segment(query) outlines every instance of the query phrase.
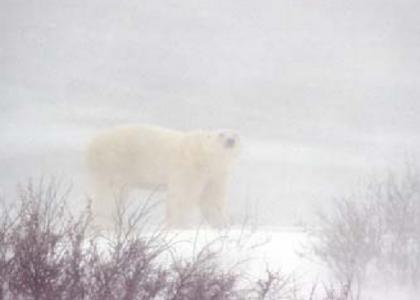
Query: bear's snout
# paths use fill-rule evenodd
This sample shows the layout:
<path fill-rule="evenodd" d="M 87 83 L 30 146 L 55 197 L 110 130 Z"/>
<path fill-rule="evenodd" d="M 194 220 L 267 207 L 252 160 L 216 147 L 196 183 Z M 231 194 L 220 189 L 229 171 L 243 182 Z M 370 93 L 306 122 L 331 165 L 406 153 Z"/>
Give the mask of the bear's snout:
<path fill-rule="evenodd" d="M 237 141 L 233 138 L 228 138 L 225 142 L 225 146 L 229 148 L 234 147 L 236 142 Z"/>

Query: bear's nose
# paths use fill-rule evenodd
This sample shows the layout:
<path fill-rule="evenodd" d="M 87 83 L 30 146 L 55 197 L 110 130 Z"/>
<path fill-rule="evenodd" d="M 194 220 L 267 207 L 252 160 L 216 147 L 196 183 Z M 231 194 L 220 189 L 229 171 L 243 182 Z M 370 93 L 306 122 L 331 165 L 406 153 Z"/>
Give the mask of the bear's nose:
<path fill-rule="evenodd" d="M 235 144 L 235 139 L 233 138 L 228 138 L 225 143 L 226 147 L 233 147 Z"/>

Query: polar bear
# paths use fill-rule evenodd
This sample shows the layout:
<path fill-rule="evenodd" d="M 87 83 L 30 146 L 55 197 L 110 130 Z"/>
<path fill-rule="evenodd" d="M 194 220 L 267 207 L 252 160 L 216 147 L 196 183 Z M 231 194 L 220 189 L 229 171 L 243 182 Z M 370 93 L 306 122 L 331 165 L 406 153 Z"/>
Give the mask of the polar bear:
<path fill-rule="evenodd" d="M 194 207 L 199 208 L 203 217 L 213 226 L 220 226 L 225 223 L 226 189 L 227 181 L 232 165 L 240 150 L 238 134 L 232 130 L 223 130 L 209 131 L 199 130 L 186 132 L 146 125 L 131 125 L 113 128 L 95 136 L 91 141 L 87 150 L 87 164 L 90 176 L 95 187 L 95 193 L 93 197 L 92 210 L 98 226 L 106 226 L 112 218 L 112 214 L 115 210 L 115 190 L 122 187 L 153 189 L 157 187 L 163 187 L 167 190 L 166 211 L 166 222 L 171 227 L 183 227 L 188 216 Z"/>

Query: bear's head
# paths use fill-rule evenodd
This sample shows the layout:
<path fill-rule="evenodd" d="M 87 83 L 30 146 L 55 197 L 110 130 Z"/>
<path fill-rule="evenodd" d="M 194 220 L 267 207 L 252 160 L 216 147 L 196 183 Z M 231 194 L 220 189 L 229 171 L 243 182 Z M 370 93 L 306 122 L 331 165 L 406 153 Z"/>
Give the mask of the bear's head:
<path fill-rule="evenodd" d="M 238 155 L 238 154 L 240 150 L 240 140 L 239 135 L 236 131 L 232 130 L 225 129 L 223 130 L 219 130 L 211 134 L 213 139 L 215 139 L 214 142 L 221 153 L 223 155 L 234 156 Z"/>
<path fill-rule="evenodd" d="M 227 166 L 237 157 L 240 152 L 240 148 L 241 148 L 239 135 L 236 131 L 227 129 L 220 129 L 222 130 L 208 131 L 194 131 L 187 134 L 186 148 L 189 158 L 197 162 L 204 164 L 208 164 L 221 166 Z"/>

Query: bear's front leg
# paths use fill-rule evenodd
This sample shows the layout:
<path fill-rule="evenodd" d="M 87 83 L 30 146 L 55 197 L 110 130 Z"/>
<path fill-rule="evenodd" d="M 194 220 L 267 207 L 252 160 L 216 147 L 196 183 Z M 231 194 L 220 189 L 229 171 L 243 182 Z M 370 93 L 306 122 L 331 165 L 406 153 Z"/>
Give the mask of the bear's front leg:
<path fill-rule="evenodd" d="M 209 181 L 202 191 L 201 196 L 199 203 L 201 212 L 206 221 L 211 225 L 218 228 L 224 227 L 228 225 L 228 219 L 226 213 L 226 178 L 222 177 L 216 180 L 214 179 Z"/>
<path fill-rule="evenodd" d="M 197 207 L 200 195 L 203 189 L 203 180 L 201 180 L 200 176 L 193 176 L 187 173 L 172 178 L 168 186 L 168 197 L 166 207 L 166 223 L 171 228 L 187 228 L 188 226 L 194 211 Z"/>

